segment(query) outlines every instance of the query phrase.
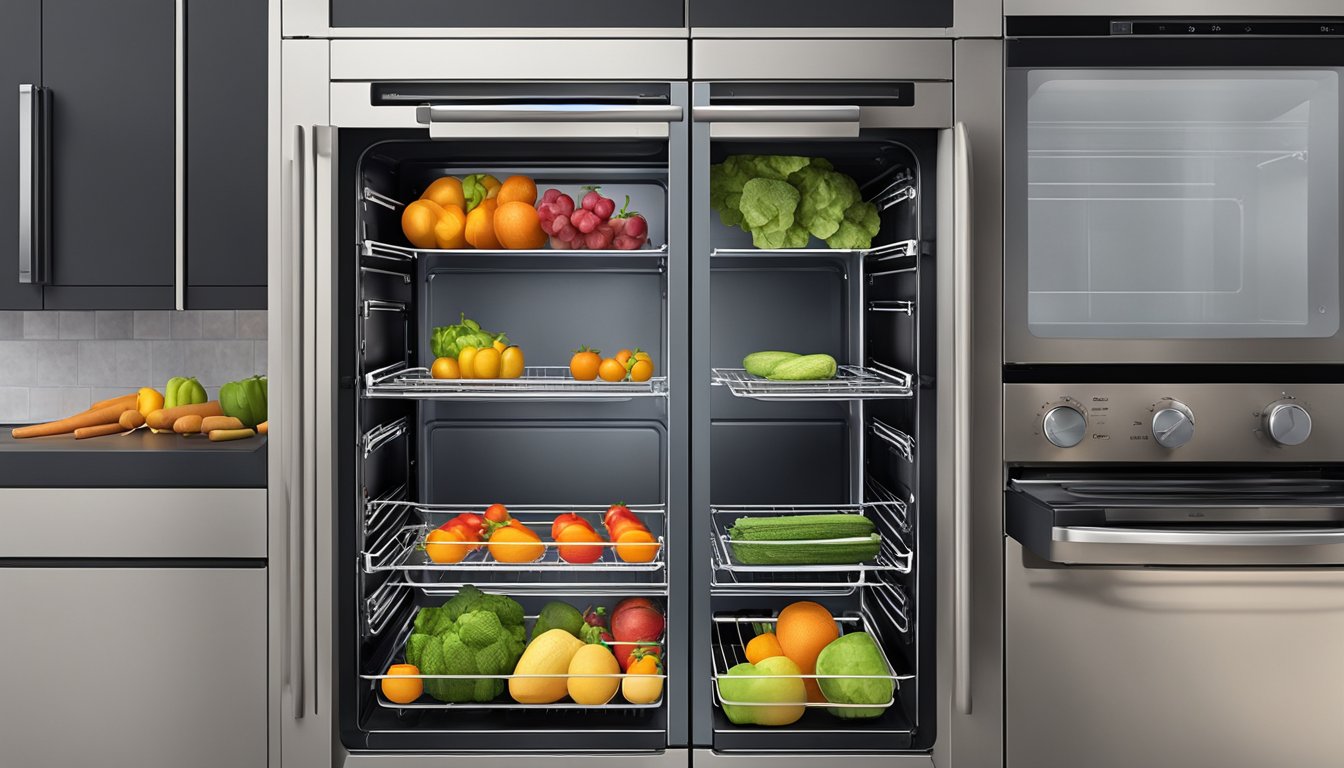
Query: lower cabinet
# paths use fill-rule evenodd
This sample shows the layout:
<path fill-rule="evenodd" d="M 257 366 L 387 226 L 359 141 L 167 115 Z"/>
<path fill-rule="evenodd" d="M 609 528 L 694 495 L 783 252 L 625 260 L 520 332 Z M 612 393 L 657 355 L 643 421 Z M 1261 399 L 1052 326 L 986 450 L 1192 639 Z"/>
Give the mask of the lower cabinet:
<path fill-rule="evenodd" d="M 0 700 L 0 763 L 27 768 L 182 768 L 264 768 L 267 763 L 267 590 L 265 567 L 156 567 L 54 567 L 0 566 L 0 612 L 4 625 L 0 675 L 5 694 Z"/>

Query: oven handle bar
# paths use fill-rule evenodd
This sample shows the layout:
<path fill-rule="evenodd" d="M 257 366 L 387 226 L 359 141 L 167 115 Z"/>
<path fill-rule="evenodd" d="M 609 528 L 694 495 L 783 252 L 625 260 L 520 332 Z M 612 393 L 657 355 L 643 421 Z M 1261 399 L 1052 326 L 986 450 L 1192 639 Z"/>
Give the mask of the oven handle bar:
<path fill-rule="evenodd" d="M 972 333 L 971 292 L 972 213 L 971 208 L 972 171 L 969 139 L 964 123 L 958 122 L 953 128 L 954 217 L 953 272 L 954 277 L 953 356 L 953 473 L 954 611 L 953 618 L 954 704 L 958 713 L 969 715 L 972 709 L 970 632 L 972 619 L 971 602 L 972 557 L 971 542 L 970 460 L 972 427 L 970 394 Z"/>
<path fill-rule="evenodd" d="M 546 123 L 679 122 L 683 119 L 683 107 L 676 105 L 609 105 L 595 104 L 577 105 L 555 104 L 489 105 L 434 105 L 416 107 L 417 121 L 423 124 L 443 123 L 536 122 Z"/>
<path fill-rule="evenodd" d="M 1158 546 L 1255 547 L 1316 546 L 1344 545 L 1344 528 L 1308 529 L 1290 529 L 1255 531 L 1199 531 L 1117 527 L 1057 526 L 1052 528 L 1052 541 L 1081 544 L 1116 544 Z"/>

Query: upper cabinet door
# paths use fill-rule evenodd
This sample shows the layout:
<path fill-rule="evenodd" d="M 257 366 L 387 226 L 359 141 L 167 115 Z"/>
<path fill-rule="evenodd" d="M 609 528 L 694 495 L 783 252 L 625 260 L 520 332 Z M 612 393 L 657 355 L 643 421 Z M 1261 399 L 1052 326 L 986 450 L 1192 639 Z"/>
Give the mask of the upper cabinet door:
<path fill-rule="evenodd" d="M 52 144 L 51 219 L 51 279 L 45 294 L 45 308 L 170 308 L 174 307 L 175 253 L 175 119 L 176 109 L 175 8 L 173 0 L 120 0 L 111 3 L 80 0 L 43 0 L 41 30 L 43 83 L 50 92 Z"/>
<path fill-rule="evenodd" d="M 267 0 L 187 0 L 186 68 L 186 166 L 187 308 L 265 308 L 267 273 L 267 131 L 268 96 Z"/>
<path fill-rule="evenodd" d="M 885 28 L 932 28 L 953 26 L 954 0 L 830 0 L 823 2 L 806 0 L 689 0 L 690 26 L 697 28 L 786 28 L 804 30 L 818 28 L 876 29 Z"/>
<path fill-rule="evenodd" d="M 598 28 L 680 28 L 684 26 L 684 0 L 584 0 L 580 2 L 565 3 L 552 0 L 513 0 L 509 2 L 444 2 L 440 0 L 330 0 L 331 27 L 410 28 Z"/>
<path fill-rule="evenodd" d="M 0 309 L 41 309 L 42 291 L 40 285 L 20 283 L 19 277 L 20 261 L 36 257 L 27 239 L 21 237 L 20 217 L 25 217 L 27 228 L 32 226 L 31 208 L 20 208 L 20 185 L 24 183 L 31 202 L 32 186 L 21 181 L 21 157 L 25 149 L 35 161 L 37 148 L 32 143 L 36 127 L 31 120 L 20 126 L 20 85 L 40 85 L 41 64 L 39 47 L 41 0 L 6 0 L 0 14 Z"/>

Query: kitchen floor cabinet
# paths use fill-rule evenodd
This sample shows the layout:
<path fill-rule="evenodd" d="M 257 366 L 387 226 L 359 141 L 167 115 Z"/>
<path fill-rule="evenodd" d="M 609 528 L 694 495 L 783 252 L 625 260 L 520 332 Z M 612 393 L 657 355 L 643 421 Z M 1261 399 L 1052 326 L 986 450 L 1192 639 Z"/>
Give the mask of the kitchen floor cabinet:
<path fill-rule="evenodd" d="M 21 283 L 12 265 L 0 273 L 0 308 L 90 309 L 265 308 L 266 255 L 266 3 L 262 0 L 226 4 L 186 0 L 180 63 L 177 6 L 172 0 L 133 0 L 93 4 L 72 0 L 17 0 L 4 13 L 6 52 L 0 60 L 9 87 L 40 86 L 32 101 L 48 105 L 38 118 L 24 124 L 18 112 L 6 119 L 0 138 L 12 141 L 2 167 L 7 176 L 3 235 L 22 218 L 20 198 L 27 192 L 36 213 L 29 218 L 34 232 L 50 234 L 27 248 L 17 230 L 6 242 L 17 242 L 19 263 L 34 262 L 41 289 Z M 182 275 L 178 270 L 179 205 L 182 211 Z M 179 196 L 179 149 L 185 169 Z M 8 98 L 5 112 L 23 109 Z M 179 109 L 183 132 L 179 145 Z"/>

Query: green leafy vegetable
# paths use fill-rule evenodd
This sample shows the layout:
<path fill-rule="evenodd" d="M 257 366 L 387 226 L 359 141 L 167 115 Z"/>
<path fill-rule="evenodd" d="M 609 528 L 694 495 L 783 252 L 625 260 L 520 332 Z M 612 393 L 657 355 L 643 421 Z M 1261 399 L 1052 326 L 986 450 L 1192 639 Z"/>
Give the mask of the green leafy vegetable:
<path fill-rule="evenodd" d="M 457 595 L 442 606 L 421 608 L 414 620 L 414 631 L 407 639 L 405 653 L 407 663 L 415 664 L 423 675 L 503 675 L 511 673 L 524 649 L 523 609 L 519 603 L 505 596 L 484 594 L 468 584 Z M 425 679 L 425 691 L 434 698 L 448 702 L 488 702 L 502 694 L 506 680 L 493 678 Z"/>
<path fill-rule="evenodd" d="M 838 171 L 826 159 L 783 155 L 734 155 L 711 167 L 710 202 L 725 225 L 738 227 L 751 234 L 754 246 L 764 249 L 804 248 L 812 236 L 825 240 L 830 247 L 839 249 L 869 248 L 881 224 L 875 207 L 863 202 L 858 185 L 851 177 Z"/>
<path fill-rule="evenodd" d="M 833 249 L 869 249 L 880 228 L 880 218 L 876 208 L 871 202 L 856 202 L 847 209 L 837 231 L 825 241 Z"/>
<path fill-rule="evenodd" d="M 431 350 L 434 356 L 456 358 L 463 347 L 470 346 L 481 348 L 492 345 L 496 339 L 508 344 L 508 336 L 503 333 L 492 333 L 482 330 L 476 321 L 466 318 L 464 313 L 460 313 L 461 320 L 459 324 L 435 327 L 431 335 Z"/>

